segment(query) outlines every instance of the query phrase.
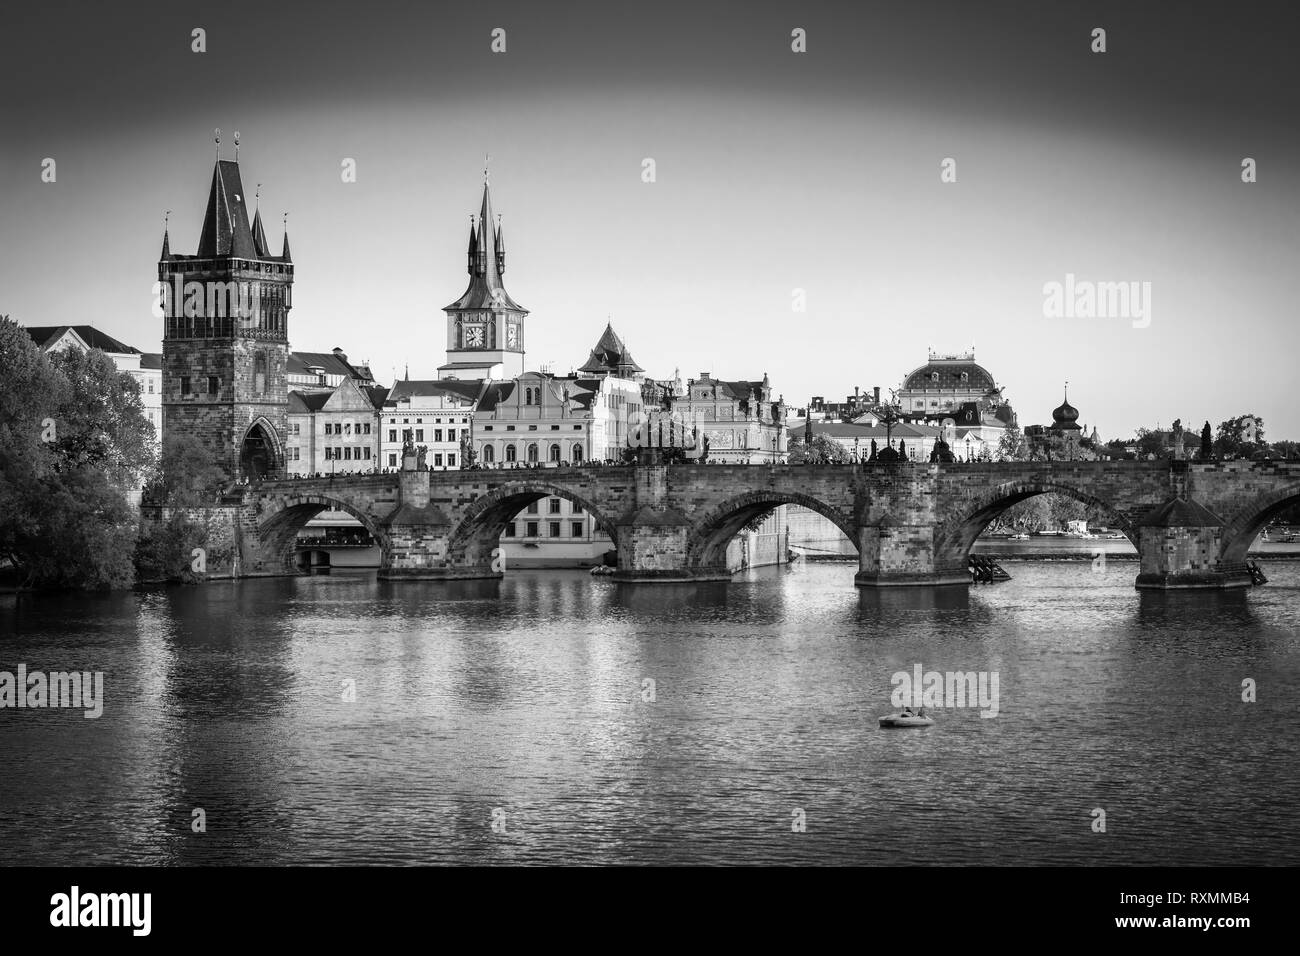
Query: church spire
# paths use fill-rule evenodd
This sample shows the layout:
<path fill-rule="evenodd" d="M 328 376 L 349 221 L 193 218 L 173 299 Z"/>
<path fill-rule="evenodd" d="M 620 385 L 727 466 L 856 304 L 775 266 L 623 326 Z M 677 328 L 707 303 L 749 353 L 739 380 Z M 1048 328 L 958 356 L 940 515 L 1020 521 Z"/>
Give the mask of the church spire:
<path fill-rule="evenodd" d="M 283 224 L 284 232 L 283 245 L 281 259 L 286 262 L 291 262 L 290 246 L 287 228 L 287 211 L 284 215 Z"/>
<path fill-rule="evenodd" d="M 169 237 L 169 228 L 168 230 L 170 210 L 167 210 L 165 214 L 164 229 L 164 234 L 160 259 L 168 259 L 170 256 Z"/>
<path fill-rule="evenodd" d="M 505 291 L 501 278 L 504 267 L 504 249 L 500 242 L 501 234 L 499 222 L 495 228 L 489 185 L 485 179 L 478 218 L 471 217 L 471 229 L 467 252 L 468 273 L 471 277 L 469 286 L 460 299 L 448 306 L 445 310 L 498 310 L 503 309 L 523 312 L 527 311 L 513 301 Z"/>
<path fill-rule="evenodd" d="M 498 213 L 495 235 L 495 241 L 497 270 L 499 275 L 504 275 L 504 264 L 505 254 L 501 221 L 501 214 Z"/>

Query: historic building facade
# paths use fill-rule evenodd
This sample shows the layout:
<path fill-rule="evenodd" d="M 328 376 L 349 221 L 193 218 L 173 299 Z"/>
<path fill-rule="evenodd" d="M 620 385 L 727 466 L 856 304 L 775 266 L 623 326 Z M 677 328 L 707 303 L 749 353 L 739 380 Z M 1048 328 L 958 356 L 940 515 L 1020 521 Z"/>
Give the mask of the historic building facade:
<path fill-rule="evenodd" d="M 684 397 L 673 400 L 671 407 L 674 417 L 697 426 L 707 439 L 707 460 L 722 463 L 764 463 L 784 461 L 787 454 L 786 420 L 787 408 L 782 398 L 775 398 L 767 374 L 759 381 L 729 381 L 713 378 L 710 372 L 701 372 L 700 376 L 687 381 Z"/>
<path fill-rule="evenodd" d="M 478 382 L 403 380 L 396 383 L 389 392 L 380 416 L 381 464 L 384 468 L 400 467 L 403 448 L 406 441 L 426 448 L 426 466 L 438 469 L 467 467 L 466 453 L 473 448 L 472 433 L 475 404 L 483 386 Z"/>
<path fill-rule="evenodd" d="M 286 230 L 281 254 L 275 257 L 269 251 L 259 210 L 250 226 L 238 162 L 217 158 L 196 255 L 172 254 L 166 230 L 157 269 L 164 319 L 161 403 L 165 428 L 181 430 L 202 440 L 229 477 L 251 477 L 284 473 L 288 418 L 288 317 L 292 304 L 293 267 Z"/>
<path fill-rule="evenodd" d="M 291 475 L 336 474 L 374 471 L 381 466 L 379 414 L 388 393 L 384 387 L 362 384 L 354 379 L 344 379 L 337 387 L 330 389 L 294 390 L 289 393 L 286 446 L 286 472 Z"/>

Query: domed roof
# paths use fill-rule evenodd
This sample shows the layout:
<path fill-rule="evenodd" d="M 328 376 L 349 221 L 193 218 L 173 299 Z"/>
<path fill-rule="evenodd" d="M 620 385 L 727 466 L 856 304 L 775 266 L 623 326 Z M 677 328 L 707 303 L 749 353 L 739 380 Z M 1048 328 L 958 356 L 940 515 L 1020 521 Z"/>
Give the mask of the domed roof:
<path fill-rule="evenodd" d="M 957 356 L 940 356 L 932 353 L 927 363 L 908 374 L 903 383 L 903 390 L 942 389 L 972 389 L 986 391 L 996 389 L 996 384 L 991 374 L 984 368 L 976 363 L 972 352 Z"/>
<path fill-rule="evenodd" d="M 1054 425 L 1057 429 L 1078 430 L 1079 428 L 1077 421 L 1079 417 L 1079 410 L 1068 403 L 1068 389 L 1063 403 L 1052 411 Z"/>

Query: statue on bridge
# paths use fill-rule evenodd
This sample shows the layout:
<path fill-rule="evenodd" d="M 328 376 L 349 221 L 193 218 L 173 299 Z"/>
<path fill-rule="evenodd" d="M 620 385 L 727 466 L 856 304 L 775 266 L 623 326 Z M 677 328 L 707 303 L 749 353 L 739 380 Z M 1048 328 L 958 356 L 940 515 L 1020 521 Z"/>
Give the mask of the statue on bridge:
<path fill-rule="evenodd" d="M 427 471 L 426 459 L 428 450 L 426 445 L 420 445 L 416 450 L 416 471 Z"/>

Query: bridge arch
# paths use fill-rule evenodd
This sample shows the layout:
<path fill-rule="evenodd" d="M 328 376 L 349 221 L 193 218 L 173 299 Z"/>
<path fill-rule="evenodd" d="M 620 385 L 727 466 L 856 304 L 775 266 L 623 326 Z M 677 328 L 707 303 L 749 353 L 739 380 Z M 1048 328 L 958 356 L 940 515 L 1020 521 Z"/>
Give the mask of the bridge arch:
<path fill-rule="evenodd" d="M 1248 503 L 1225 522 L 1222 538 L 1221 564 L 1238 564 L 1244 562 L 1249 548 L 1257 536 L 1270 520 L 1282 511 L 1300 504 L 1300 484 L 1294 484 L 1262 495 Z"/>
<path fill-rule="evenodd" d="M 987 491 L 971 502 L 965 502 L 961 510 L 942 524 L 936 533 L 936 554 L 954 567 L 965 567 L 971 546 L 989 524 L 1012 506 L 1030 498 L 1049 493 L 1061 494 L 1089 506 L 1099 508 L 1106 514 L 1108 523 L 1122 532 L 1137 547 L 1137 533 L 1132 517 L 1109 502 L 1071 485 L 1039 480 L 1022 480 L 1003 483 Z"/>
<path fill-rule="evenodd" d="M 540 479 L 523 479 L 502 485 L 475 500 L 467 509 L 449 537 L 447 552 L 471 564 L 488 562 L 507 524 L 529 504 L 547 497 L 560 497 L 582 506 L 594 519 L 597 530 L 609 536 L 617 548 L 617 528 L 607 514 L 588 497 L 563 485 Z"/>
<path fill-rule="evenodd" d="M 306 524 L 324 510 L 333 509 L 342 511 L 357 519 L 367 530 L 386 555 L 390 550 L 390 539 L 386 530 L 375 517 L 356 508 L 343 499 L 321 494 L 297 494 L 276 500 L 278 508 L 258 524 L 258 535 L 268 562 L 293 572 L 298 571 L 295 555 L 295 541 L 298 534 Z"/>
<path fill-rule="evenodd" d="M 817 513 L 834 523 L 854 545 L 855 549 L 859 547 L 856 527 L 852 517 L 809 495 L 799 492 L 762 489 L 736 495 L 711 509 L 693 524 L 687 543 L 687 564 L 693 568 L 709 568 L 725 564 L 727 545 L 745 526 L 761 515 L 783 504 L 799 505 Z"/>

